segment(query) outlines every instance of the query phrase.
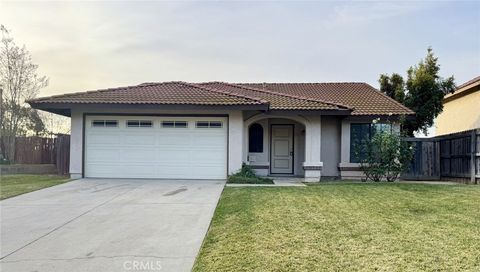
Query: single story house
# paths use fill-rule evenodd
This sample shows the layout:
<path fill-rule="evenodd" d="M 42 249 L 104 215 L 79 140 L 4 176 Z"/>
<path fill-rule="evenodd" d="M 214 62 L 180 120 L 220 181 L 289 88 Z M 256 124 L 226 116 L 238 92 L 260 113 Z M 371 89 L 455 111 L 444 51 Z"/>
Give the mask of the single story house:
<path fill-rule="evenodd" d="M 457 87 L 453 93 L 446 94 L 443 100 L 443 111 L 438 116 L 435 122 L 436 131 L 435 132 L 436 136 L 437 136 L 460 132 L 473 129 L 480 128 L 480 76 L 478 76 Z"/>
<path fill-rule="evenodd" d="M 71 137 L 70 170 L 71 177 L 120 178 L 210 179 L 223 179 L 239 170 L 244 162 L 250 165 L 261 175 L 304 177 L 306 181 L 319 181 L 328 178 L 360 178 L 361 174 L 356 153 L 352 151 L 355 142 L 370 136 L 373 126 L 385 126 L 382 121 L 395 121 L 414 112 L 365 83 L 242 83 L 208 82 L 204 83 L 162 82 L 45 97 L 27 101 L 34 108 L 71 117 Z M 371 122 L 380 117 L 380 123 Z"/>

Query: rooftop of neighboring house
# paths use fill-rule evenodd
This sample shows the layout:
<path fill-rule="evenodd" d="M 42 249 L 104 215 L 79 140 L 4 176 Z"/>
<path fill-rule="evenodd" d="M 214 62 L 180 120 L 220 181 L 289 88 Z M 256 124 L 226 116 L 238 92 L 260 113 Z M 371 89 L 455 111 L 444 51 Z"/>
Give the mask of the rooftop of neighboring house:
<path fill-rule="evenodd" d="M 444 103 L 451 101 L 475 92 L 480 91 L 480 76 L 478 76 L 458 86 L 453 93 L 450 93 L 444 96 Z"/>

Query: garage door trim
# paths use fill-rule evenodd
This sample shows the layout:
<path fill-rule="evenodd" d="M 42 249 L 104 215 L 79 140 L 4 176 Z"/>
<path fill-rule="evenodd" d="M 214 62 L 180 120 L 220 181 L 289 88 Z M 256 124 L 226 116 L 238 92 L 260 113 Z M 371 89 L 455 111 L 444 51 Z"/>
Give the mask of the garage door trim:
<path fill-rule="evenodd" d="M 219 117 L 226 118 L 226 135 L 227 139 L 226 152 L 227 152 L 226 157 L 226 176 L 228 176 L 229 154 L 229 114 L 160 114 L 144 113 L 146 114 L 138 113 L 83 113 L 82 122 L 82 178 L 85 178 L 85 174 L 86 146 L 85 147 L 86 141 L 86 120 L 87 116 L 136 116 L 141 117 L 139 116 L 154 117 Z"/>

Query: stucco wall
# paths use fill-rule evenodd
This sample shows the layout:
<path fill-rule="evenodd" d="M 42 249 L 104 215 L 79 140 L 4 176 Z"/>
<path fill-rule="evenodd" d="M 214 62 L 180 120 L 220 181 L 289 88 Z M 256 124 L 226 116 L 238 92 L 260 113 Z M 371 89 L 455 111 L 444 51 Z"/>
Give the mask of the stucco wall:
<path fill-rule="evenodd" d="M 436 135 L 441 135 L 453 133 L 472 129 L 476 128 L 480 128 L 480 89 L 476 91 L 444 103 L 443 112 L 437 117 L 436 124 Z"/>
<path fill-rule="evenodd" d="M 322 140 L 321 149 L 321 160 L 323 163 L 322 173 L 322 177 L 338 177 L 340 174 L 338 169 L 338 165 L 340 162 L 341 138 L 341 118 L 334 116 L 322 116 L 322 124 L 321 135 Z"/>
<path fill-rule="evenodd" d="M 72 109 L 71 120 L 71 133 L 70 156 L 70 174 L 72 178 L 80 178 L 82 175 L 82 169 L 83 135 L 83 113 L 89 113 L 94 114 L 98 113 L 119 114 L 180 114 L 184 115 L 193 114 L 225 114 L 229 116 L 228 145 L 229 150 L 228 157 L 228 173 L 231 174 L 238 171 L 241 167 L 242 163 L 243 145 L 243 127 L 244 125 L 242 111 L 213 111 L 205 110 L 185 111 L 145 109 L 145 110 L 118 109 L 112 110 L 107 107 L 98 108 L 96 107 L 79 107 Z"/>

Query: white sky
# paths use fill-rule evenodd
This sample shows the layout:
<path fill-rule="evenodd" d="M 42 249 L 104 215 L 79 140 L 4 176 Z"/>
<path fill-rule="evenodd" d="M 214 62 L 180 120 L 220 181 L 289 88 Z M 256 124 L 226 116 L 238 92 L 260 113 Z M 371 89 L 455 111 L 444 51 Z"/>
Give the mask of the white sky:
<path fill-rule="evenodd" d="M 35 62 L 40 65 L 40 73 L 50 78 L 50 85 L 41 92 L 41 96 L 108 87 L 138 84 L 144 82 L 179 80 L 196 82 L 214 80 L 237 82 L 298 82 L 363 81 L 378 87 L 377 79 L 380 73 L 398 72 L 404 75 L 407 68 L 425 55 L 428 46 L 432 46 L 441 63 L 443 76 L 455 75 L 458 85 L 480 74 L 480 2 L 289 2 L 9 2 L 1 1 L 0 6 L 0 22 L 10 30 L 17 44 L 25 44 L 32 54 Z"/>

